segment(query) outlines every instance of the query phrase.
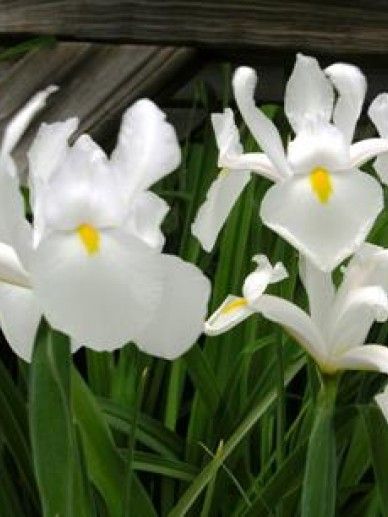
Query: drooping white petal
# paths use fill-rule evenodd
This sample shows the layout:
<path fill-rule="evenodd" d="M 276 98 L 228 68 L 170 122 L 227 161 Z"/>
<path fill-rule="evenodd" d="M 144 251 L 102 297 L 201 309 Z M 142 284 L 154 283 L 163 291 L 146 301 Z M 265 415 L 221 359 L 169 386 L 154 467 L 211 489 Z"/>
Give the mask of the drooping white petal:
<path fill-rule="evenodd" d="M 224 302 L 221 305 L 210 317 L 205 324 L 204 330 L 207 335 L 214 336 L 221 334 L 233 328 L 253 314 L 253 312 L 249 306 L 247 300 L 244 298 L 232 295 L 228 295 Z"/>
<path fill-rule="evenodd" d="M 347 143 L 351 143 L 353 138 L 356 125 L 360 115 L 365 97 L 367 86 L 366 78 L 362 73 L 359 68 L 353 65 L 341 63 L 336 63 L 326 68 L 325 73 L 329 76 L 337 91 L 339 96 L 336 103 L 333 115 L 333 120 L 336 126 L 343 134 Z"/>
<path fill-rule="evenodd" d="M 161 299 L 163 282 L 163 271 L 159 254 L 140 240 L 117 230 L 107 230 L 99 232 L 97 245 L 93 253 L 89 253 L 78 232 L 56 232 L 43 239 L 34 254 L 31 271 L 34 291 L 49 323 L 55 328 L 70 335 L 79 344 L 98 350 L 112 350 L 134 339 L 153 318 Z"/>
<path fill-rule="evenodd" d="M 263 293 L 269 284 L 276 283 L 288 277 L 288 274 L 283 264 L 278 261 L 273 268 L 266 255 L 257 255 L 253 257 L 253 261 L 257 264 L 256 270 L 249 274 L 246 278 L 243 285 L 243 293 L 244 297 L 248 302 L 250 304 L 255 302 Z"/>
<path fill-rule="evenodd" d="M 281 325 L 289 334 L 293 336 L 304 349 L 319 363 L 323 362 L 326 357 L 326 346 L 322 335 L 312 319 L 305 312 L 295 305 L 284 299 L 275 296 L 263 294 L 254 304 L 251 304 L 251 309 L 260 313 L 266 318 Z"/>
<path fill-rule="evenodd" d="M 332 192 L 327 202 L 321 202 L 314 193 L 308 176 L 297 176 L 282 183 L 276 184 L 269 189 L 263 199 L 260 214 L 264 223 L 283 237 L 320 268 L 324 271 L 331 271 L 343 260 L 354 252 L 365 239 L 383 205 L 382 192 L 381 188 L 377 181 L 367 174 L 356 171 L 344 171 L 337 174 L 331 174 Z"/>
<path fill-rule="evenodd" d="M 41 91 L 37 92 L 19 112 L 15 116 L 7 126 L 5 130 L 1 145 L 1 149 L 0 154 L 3 159 L 11 153 L 33 118 L 45 105 L 48 96 L 52 93 L 58 90 L 58 87 L 52 85 Z M 13 167 L 9 172 L 15 174 L 17 170 Z"/>
<path fill-rule="evenodd" d="M 31 289 L 17 286 L 0 282 L 0 325 L 6 339 L 10 346 L 16 354 L 27 362 L 31 361 L 32 354 L 36 332 L 41 318 L 41 311 L 36 302 L 35 295 Z"/>
<path fill-rule="evenodd" d="M 163 290 L 160 302 L 152 320 L 148 324 L 140 335 L 136 337 L 136 342 L 140 349 L 154 356 L 170 359 L 175 359 L 187 351 L 196 341 L 203 330 L 207 309 L 207 304 L 210 293 L 210 284 L 208 280 L 197 267 L 173 255 L 161 255 L 163 270 Z"/>
<path fill-rule="evenodd" d="M 316 59 L 312 57 L 301 54 L 297 54 L 295 66 L 287 84 L 285 94 L 285 112 L 290 123 L 296 133 L 304 129 L 306 123 L 312 120 L 318 119 L 329 122 L 332 114 L 334 98 L 334 92 L 331 84 L 320 67 Z"/>
<path fill-rule="evenodd" d="M 297 173 L 305 174 L 311 172 L 314 168 L 323 167 L 331 171 L 335 171 L 349 168 L 349 147 L 346 143 L 342 133 L 334 126 L 326 122 L 316 121 L 311 123 L 298 133 L 294 139 L 289 142 L 287 153 L 288 160 L 293 170 Z"/>
<path fill-rule="evenodd" d="M 236 70 L 233 79 L 233 86 L 236 102 L 245 122 L 262 149 L 269 158 L 278 172 L 284 177 L 290 176 L 292 173 L 286 159 L 282 142 L 278 130 L 271 120 L 267 117 L 256 107 L 254 99 L 254 92 L 257 81 L 257 75 L 253 69 L 246 67 L 241 67 Z"/>
<path fill-rule="evenodd" d="M 375 400 L 378 405 L 380 408 L 384 416 L 388 423 L 388 391 L 387 386 L 386 386 L 384 391 L 381 393 L 375 396 Z"/>
<path fill-rule="evenodd" d="M 14 250 L 11 246 L 1 243 L 0 244 L 0 283 L 5 283 L 21 287 L 27 288 L 31 287 L 29 276 L 28 274 L 22 266 Z"/>
<path fill-rule="evenodd" d="M 130 209 L 125 227 L 131 233 L 143 241 L 148 245 L 156 250 L 161 251 L 165 242 L 165 238 L 160 228 L 162 222 L 169 210 L 168 204 L 160 197 L 150 191 L 145 191 L 135 196 L 131 204 Z"/>
<path fill-rule="evenodd" d="M 336 354 L 353 347 L 359 346 L 363 344 L 374 321 L 384 322 L 388 317 L 388 298 L 381 286 L 371 286 L 361 287 L 350 291 L 347 297 L 333 304 L 331 317 L 327 324 L 330 324 L 330 341 L 333 347 L 332 352 Z"/>
<path fill-rule="evenodd" d="M 388 151 L 388 139 L 382 138 L 370 138 L 355 143 L 350 146 L 350 163 L 351 167 L 359 167 L 367 162 L 373 158 L 377 156 L 380 158 L 384 157 Z"/>
<path fill-rule="evenodd" d="M 0 172 L 0 242 L 4 243 L 10 246 L 14 249 L 25 269 L 28 270 L 28 266 L 32 249 L 32 229 L 24 214 L 24 201 L 21 193 L 19 189 L 19 181 L 17 176 L 10 176 L 6 171 Z"/>
<path fill-rule="evenodd" d="M 249 171 L 237 170 L 222 170 L 212 184 L 209 190 L 205 201 L 199 209 L 196 217 L 191 227 L 192 234 L 199 240 L 203 248 L 209 253 L 213 248 L 219 233 L 232 209 L 250 179 L 251 175 Z"/>
<path fill-rule="evenodd" d="M 128 197 L 135 191 L 147 189 L 157 181 L 178 167 L 181 157 L 180 148 L 174 128 L 166 120 L 166 115 L 151 101 L 147 99 L 141 99 L 135 103 L 124 113 L 116 147 L 111 156 L 111 163 L 121 176 L 122 186 Z"/>
<path fill-rule="evenodd" d="M 335 289 L 331 273 L 321 271 L 317 266 L 304 256 L 300 254 L 299 263 L 299 270 L 300 276 L 306 290 L 308 297 L 310 314 L 313 320 L 326 336 L 329 319 L 329 314 L 332 308 L 335 294 Z"/>
<path fill-rule="evenodd" d="M 368 114 L 371 120 L 376 127 L 379 134 L 384 138 L 388 138 L 388 93 L 382 93 L 377 96 L 371 104 L 368 111 Z"/>
<path fill-rule="evenodd" d="M 256 152 L 258 153 L 245 153 L 239 156 L 232 160 L 228 159 L 229 167 L 230 169 L 241 170 L 248 170 L 268 179 L 274 182 L 282 181 L 284 179 L 283 175 L 279 173 L 274 167 L 267 156 L 263 153 Z M 228 167 L 225 161 L 225 165 L 228 169 Z"/>
<path fill-rule="evenodd" d="M 388 348 L 384 346 L 376 344 L 366 344 L 348 350 L 343 354 L 335 358 L 335 365 L 337 369 L 375 371 L 388 374 Z"/>

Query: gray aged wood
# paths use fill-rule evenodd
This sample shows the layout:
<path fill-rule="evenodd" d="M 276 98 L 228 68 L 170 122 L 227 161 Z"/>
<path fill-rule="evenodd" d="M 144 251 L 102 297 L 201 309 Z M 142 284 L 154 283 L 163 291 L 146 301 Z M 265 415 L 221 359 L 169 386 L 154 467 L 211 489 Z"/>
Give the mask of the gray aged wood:
<path fill-rule="evenodd" d="M 204 0 L 200 1 L 176 0 L 51 0 L 0 0 L 0 33 L 33 33 L 52 34 L 83 39 L 176 44 L 218 48 L 249 48 L 258 49 L 267 48 L 293 51 L 300 50 L 329 54 L 386 54 L 388 47 L 388 10 L 386 0 L 328 0 L 324 2 L 316 0 Z"/>
<path fill-rule="evenodd" d="M 77 115 L 80 120 L 79 132 L 89 132 L 101 142 L 108 140 L 110 135 L 117 131 L 119 120 L 125 108 L 138 98 L 148 96 L 157 100 L 161 98 L 165 92 L 174 91 L 185 79 L 187 72 L 195 73 L 195 52 L 186 48 L 180 48 L 132 45 L 109 45 L 85 43 L 61 43 L 52 49 L 43 49 L 31 52 L 0 76 L 0 132 L 15 111 L 23 105 L 34 92 L 51 84 L 60 85 L 60 90 L 51 96 L 47 106 L 37 118 L 15 151 L 15 155 L 21 170 L 26 169 L 25 153 L 38 126 L 42 121 L 53 122 Z"/>

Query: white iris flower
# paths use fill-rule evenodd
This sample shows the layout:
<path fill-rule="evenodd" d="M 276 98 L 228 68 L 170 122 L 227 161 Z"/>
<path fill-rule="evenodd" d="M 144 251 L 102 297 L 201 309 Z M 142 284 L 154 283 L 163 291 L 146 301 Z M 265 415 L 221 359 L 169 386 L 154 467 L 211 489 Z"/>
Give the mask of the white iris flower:
<path fill-rule="evenodd" d="M 374 178 L 357 169 L 371 158 L 388 151 L 388 139 L 380 138 L 368 139 L 352 144 L 355 128 L 365 97 L 366 81 L 361 71 L 352 65 L 337 63 L 322 71 L 316 59 L 298 54 L 295 66 L 287 85 L 285 95 L 285 112 L 296 135 L 289 143 L 286 154 L 278 131 L 272 121 L 255 106 L 254 95 L 257 79 L 255 71 L 244 66 L 236 70 L 233 81 L 235 99 L 246 124 L 265 153 L 243 153 L 231 110 L 213 116 L 213 124 L 220 152 L 218 165 L 228 170 L 228 174 L 222 173 L 213 184 L 193 226 L 193 234 L 197 236 L 206 250 L 210 251 L 223 224 L 234 203 L 249 180 L 250 171 L 260 174 L 275 182 L 263 198 L 260 213 L 263 222 L 287 240 L 323 271 L 331 271 L 342 261 L 353 253 L 364 241 L 383 205 L 382 189 Z"/>
<path fill-rule="evenodd" d="M 388 373 L 388 348 L 377 344 L 364 344 L 370 329 L 374 321 L 384 322 L 388 317 L 388 250 L 365 243 L 352 258 L 346 270 L 341 284 L 336 291 L 331 275 L 320 270 L 307 259 L 301 259 L 300 268 L 300 275 L 307 291 L 309 303 L 309 314 L 290 302 L 277 296 L 263 294 L 267 284 L 282 278 L 284 274 L 279 275 L 280 265 L 272 269 L 267 265 L 247 277 L 244 286 L 244 298 L 228 297 L 218 310 L 210 317 L 205 326 L 206 332 L 210 335 L 216 335 L 228 330 L 254 313 L 259 313 L 269 320 L 279 324 L 312 356 L 323 372 L 331 374 L 344 369 L 373 370 Z"/>
<path fill-rule="evenodd" d="M 42 125 L 28 153 L 29 165 L 30 199 L 34 215 L 33 225 L 26 221 L 14 163 L 10 154 L 20 135 L 52 89 L 38 94 L 20 113 L 7 129 L 1 151 L 3 169 L 0 176 L 0 279 L 0 311 L 2 328 L 13 349 L 26 360 L 30 359 L 37 326 L 42 312 L 53 327 L 69 335 L 77 346 L 85 346 L 98 350 L 112 350 L 132 340 L 143 350 L 153 355 L 172 359 L 187 351 L 202 331 L 210 289 L 209 282 L 199 269 L 175 256 L 161 253 L 164 241 L 160 226 L 169 206 L 148 188 L 175 169 L 180 161 L 180 151 L 175 131 L 155 104 L 148 100 L 139 100 L 124 113 L 116 147 L 109 158 L 88 135 L 82 135 L 70 146 L 67 141 L 77 128 L 78 122 L 76 118 L 62 122 Z"/>

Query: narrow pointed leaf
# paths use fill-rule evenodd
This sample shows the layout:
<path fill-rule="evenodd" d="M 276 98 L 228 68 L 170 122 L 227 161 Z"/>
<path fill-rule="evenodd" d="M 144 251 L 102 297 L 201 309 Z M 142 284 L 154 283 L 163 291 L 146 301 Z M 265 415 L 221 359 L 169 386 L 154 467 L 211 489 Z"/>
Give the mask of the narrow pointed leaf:
<path fill-rule="evenodd" d="M 32 447 L 34 464 L 44 515 L 48 517 L 55 516 L 70 517 L 74 515 L 72 506 L 73 488 L 73 450 L 72 431 L 68 397 L 69 392 L 70 358 L 70 347 L 68 338 L 49 329 L 46 323 L 42 322 L 38 331 L 31 369 L 30 386 L 30 423 Z"/>

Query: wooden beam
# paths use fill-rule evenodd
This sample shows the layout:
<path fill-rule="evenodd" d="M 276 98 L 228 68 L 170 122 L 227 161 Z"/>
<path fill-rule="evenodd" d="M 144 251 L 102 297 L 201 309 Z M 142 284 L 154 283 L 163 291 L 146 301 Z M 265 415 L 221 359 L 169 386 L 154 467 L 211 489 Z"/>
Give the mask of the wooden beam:
<path fill-rule="evenodd" d="M 23 171 L 26 166 L 26 151 L 29 146 L 38 126 L 43 121 L 52 122 L 76 116 L 81 120 L 78 133 L 85 132 L 91 133 L 100 143 L 109 143 L 110 136 L 117 131 L 123 110 L 139 97 L 151 97 L 159 101 L 179 88 L 197 70 L 196 65 L 195 52 L 188 48 L 163 47 L 139 45 L 113 45 L 82 43 L 61 43 L 52 49 L 43 49 L 31 52 L 0 76 L 0 132 L 12 115 L 38 90 L 50 84 L 60 85 L 59 91 L 51 96 L 47 106 L 37 118 L 15 151 L 16 160 Z"/>
<path fill-rule="evenodd" d="M 204 48 L 249 49 L 299 50 L 327 54 L 386 54 L 388 49 L 388 11 L 383 0 L 329 0 L 325 2 L 310 0 L 200 0 L 196 1 L 178 0 L 82 0 L 20 0 L 16 2 L 11 0 L 0 0 L 0 34 L 49 34 L 80 39 L 157 43 L 180 45 L 193 45 Z"/>

